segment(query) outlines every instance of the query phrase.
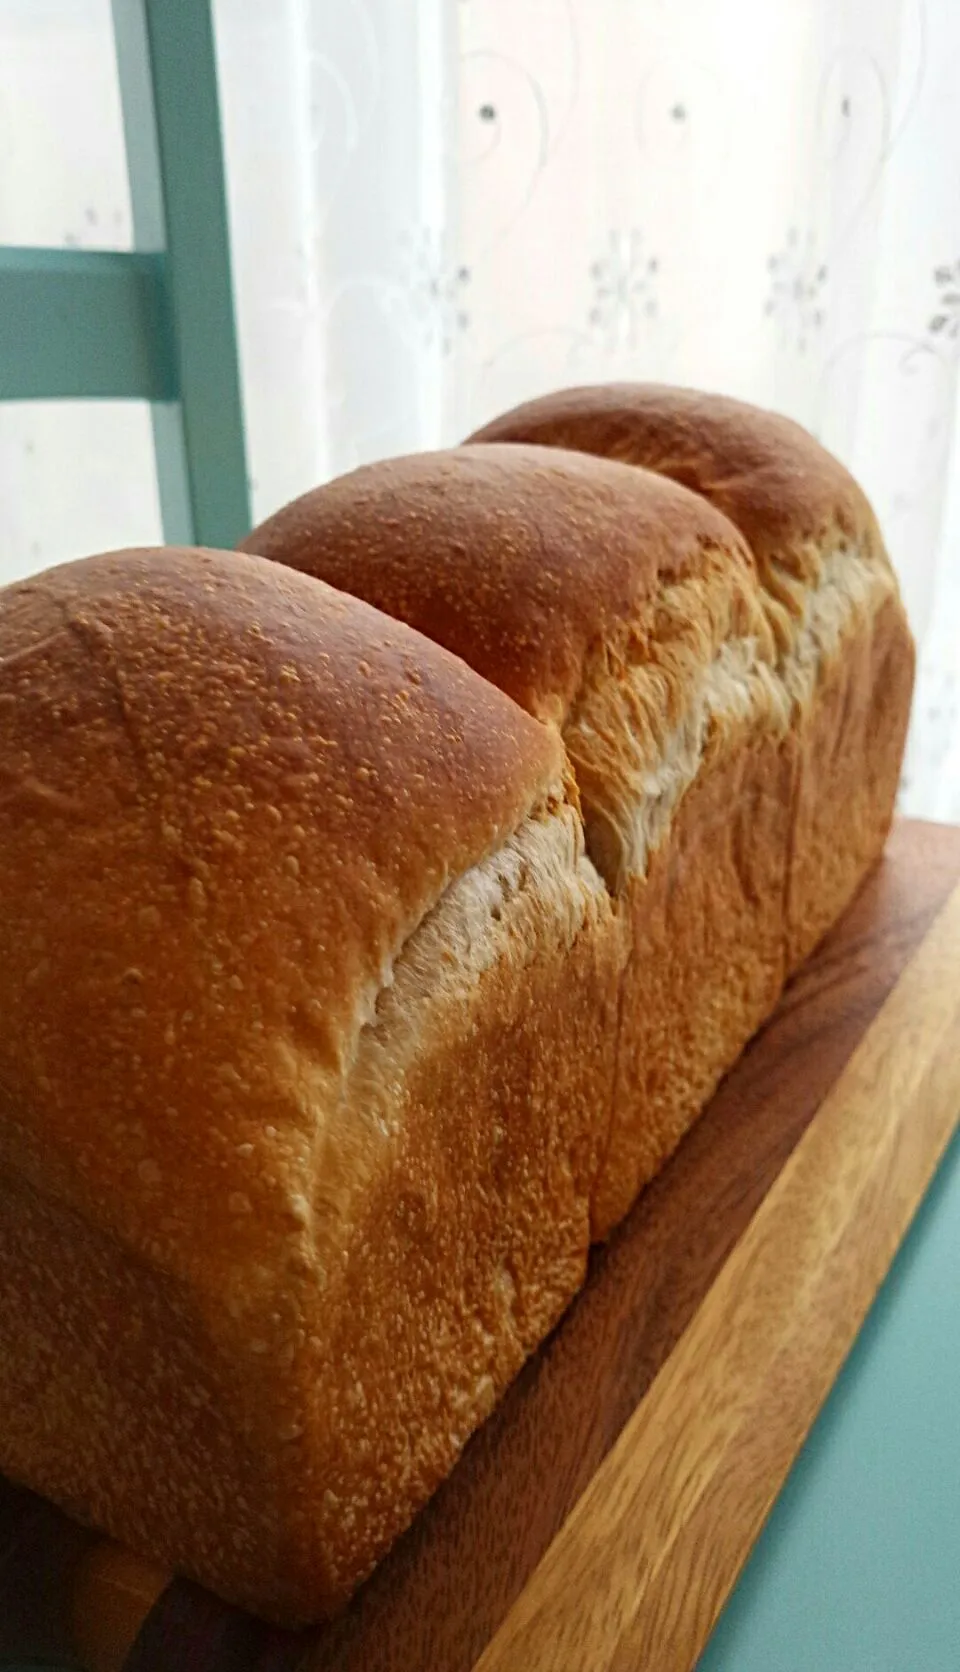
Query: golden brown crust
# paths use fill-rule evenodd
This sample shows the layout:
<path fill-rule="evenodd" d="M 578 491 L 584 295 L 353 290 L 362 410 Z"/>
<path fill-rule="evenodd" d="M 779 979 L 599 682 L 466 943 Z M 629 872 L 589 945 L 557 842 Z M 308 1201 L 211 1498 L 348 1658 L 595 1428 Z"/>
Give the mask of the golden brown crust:
<path fill-rule="evenodd" d="M 251 1235 L 233 1194 L 265 1207 L 229 1140 L 242 1141 L 238 1087 L 246 1092 L 252 1122 L 264 1118 L 258 1061 L 265 1029 L 309 1042 L 319 1064 L 335 1071 L 352 1047 L 358 1016 L 375 997 L 396 952 L 452 879 L 495 848 L 560 776 L 556 741 L 439 648 L 355 601 L 251 558 L 172 551 L 114 554 L 64 567 L 0 593 L 0 757 L 3 761 L 0 1004 L 8 1024 L 0 1045 L 0 1080 L 14 1108 L 31 1109 L 43 1148 L 10 1112 L 0 1127 L 1 1157 L 162 1257 L 168 1234 L 183 1266 L 188 1238 L 205 1269 L 219 1234 L 226 1263 Z M 183 1178 L 176 1233 L 156 1224 L 165 1176 Z M 224 1168 L 223 1190 L 210 1201 L 205 1186 L 212 1168 Z M 183 1115 L 197 1106 L 209 1111 L 203 1126 Z M 190 1178 L 202 1180 L 203 1200 L 190 1200 Z"/>
<path fill-rule="evenodd" d="M 243 1387 L 244 1372 L 258 1368 L 218 1349 L 189 1289 L 168 1279 L 149 1259 L 133 1256 L 93 1220 L 39 1194 L 19 1174 L 0 1169 L 0 1462 L 3 1473 L 50 1497 L 79 1521 L 101 1528 L 155 1561 L 187 1572 L 237 1599 L 260 1575 L 265 1594 L 272 1588 L 276 1608 L 286 1602 L 284 1573 L 285 1533 L 277 1437 L 267 1444 L 249 1415 L 263 1397 L 260 1386 Z"/>
<path fill-rule="evenodd" d="M 681 800 L 665 840 L 652 854 L 646 874 L 628 881 L 623 904 L 630 928 L 631 952 L 621 985 L 621 1020 L 613 1119 L 592 1202 L 593 1236 L 605 1237 L 632 1206 L 639 1192 L 671 1155 L 751 1036 L 775 1008 L 786 976 L 784 917 L 797 745 L 792 735 L 782 738 L 756 724 L 711 757 Z"/>
<path fill-rule="evenodd" d="M 537 443 L 632 463 L 675 480 L 709 500 L 743 532 L 763 570 L 776 563 L 804 582 L 815 578 L 821 557 L 840 543 L 854 544 L 864 553 L 883 550 L 876 521 L 867 499 L 847 470 L 800 426 L 785 417 L 724 396 L 652 384 L 610 384 L 566 390 L 530 401 L 493 420 L 469 438 L 471 443 Z"/>
<path fill-rule="evenodd" d="M 539 718 L 561 721 L 582 683 L 587 654 L 599 644 L 623 645 L 630 626 L 656 606 L 664 586 L 702 575 L 709 555 L 743 575 L 753 566 L 734 528 L 703 501 L 661 478 L 620 465 L 541 447 L 462 447 L 367 466 L 297 499 L 250 533 L 241 548 L 316 576 L 407 622 L 455 653 Z"/>
<path fill-rule="evenodd" d="M 900 599 L 894 590 L 879 598 L 872 612 L 864 615 L 822 662 L 814 701 L 808 705 L 797 733 L 800 753 L 788 899 L 788 968 L 792 971 L 801 964 L 848 905 L 868 870 L 881 855 L 893 817 L 908 726 L 915 671 L 915 647 Z"/>
<path fill-rule="evenodd" d="M 778 668 L 791 703 L 797 750 L 790 874 L 786 900 L 787 968 L 792 969 L 806 957 L 852 897 L 866 870 L 880 853 L 893 812 L 913 689 L 915 649 L 892 569 L 870 503 L 848 471 L 800 426 L 783 417 L 719 395 L 654 385 L 619 384 L 567 390 L 529 402 L 491 421 L 470 442 L 550 445 L 620 460 L 670 476 L 706 497 L 736 524 L 756 558 L 764 595 L 763 606 L 779 644 Z"/>
<path fill-rule="evenodd" d="M 0 593 L 0 1006 L 0 1466 L 116 1534 L 253 1607 L 294 1619 L 340 1601 L 409 1518 L 579 1280 L 587 1250 L 589 1178 L 610 1106 L 612 1068 L 601 993 L 621 958 L 604 893 L 580 855 L 580 822 L 563 797 L 558 740 L 448 653 L 354 600 L 253 557 L 164 550 L 93 558 Z M 504 1336 L 477 1337 L 475 1298 L 496 1287 L 501 1253 L 522 1278 L 525 1319 Z M 407 1263 L 426 1195 L 434 1202 L 433 1253 L 450 1271 L 425 1314 Z M 550 1101 L 560 1043 L 550 1028 L 591 993 L 601 1001 L 584 1032 L 595 1044 L 563 1069 L 564 1107 Z M 509 1124 L 508 1170 L 490 1179 L 491 1157 Z M 445 1083 L 457 1142 L 429 1093 Z M 423 1409 L 423 1442 L 411 1446 L 408 1423 Z M 540 1088 L 518 1118 L 520 1088 Z M 446 1421 L 460 1387 L 461 1424 Z"/>
<path fill-rule="evenodd" d="M 589 1241 L 589 1194 L 611 1099 L 615 1008 L 621 953 L 602 890 L 576 869 L 580 826 L 568 809 L 534 822 L 451 889 L 402 953 L 344 1090 L 339 1144 L 367 1119 L 379 1132 L 380 1156 L 340 1228 L 336 1263 L 304 1238 L 282 1270 L 270 1254 L 269 1224 L 254 1225 L 271 1291 L 226 1343 L 195 1293 L 62 1204 L 46 1201 L 19 1177 L 0 1177 L 0 1453 L 4 1470 L 150 1556 L 192 1575 L 230 1600 L 288 1624 L 314 1618 L 342 1603 L 450 1468 L 463 1444 L 582 1283 Z M 318 1213 L 335 1180 L 318 1156 L 312 1200 Z M 276 1307 L 287 1312 L 287 1329 L 269 1338 Z M 437 952 L 450 960 L 438 979 Z"/>
<path fill-rule="evenodd" d="M 303 1359 L 305 1438 L 294 1465 L 302 1521 L 288 1560 L 329 1563 L 327 1600 L 340 1601 L 445 1475 L 466 1440 L 583 1283 L 590 1240 L 590 1198 L 609 1117 L 613 1086 L 618 984 L 625 947 L 602 888 L 581 886 L 567 911 L 544 911 L 552 896 L 542 868 L 547 853 L 541 837 L 529 832 L 518 844 L 516 869 L 491 928 L 502 937 L 503 953 L 479 972 L 442 922 L 430 926 L 449 946 L 451 987 L 422 995 L 403 1079 L 403 1138 L 380 1190 L 368 1192 L 352 1238 L 348 1279 L 331 1298 L 324 1331 Z M 382 1019 L 396 1039 L 414 970 L 404 969 Z"/>

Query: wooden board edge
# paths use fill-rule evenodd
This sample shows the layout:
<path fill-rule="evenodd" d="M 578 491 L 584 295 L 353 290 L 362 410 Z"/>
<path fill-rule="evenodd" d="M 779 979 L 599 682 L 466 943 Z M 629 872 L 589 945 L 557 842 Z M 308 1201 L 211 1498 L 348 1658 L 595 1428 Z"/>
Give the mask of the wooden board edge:
<path fill-rule="evenodd" d="M 731 1255 L 691 1323 L 475 1667 L 480 1672 L 625 1672 L 637 1666 L 691 1668 L 699 1655 L 797 1453 L 854 1340 L 960 1117 L 960 885 L 940 912 Z"/>

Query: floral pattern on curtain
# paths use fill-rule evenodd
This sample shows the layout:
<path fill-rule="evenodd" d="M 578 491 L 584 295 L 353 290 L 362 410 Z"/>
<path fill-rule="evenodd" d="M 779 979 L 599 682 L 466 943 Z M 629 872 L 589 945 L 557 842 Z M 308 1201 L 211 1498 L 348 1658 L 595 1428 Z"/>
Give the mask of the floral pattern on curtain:
<path fill-rule="evenodd" d="M 240 333 L 255 508 L 259 516 L 306 486 L 369 459 L 455 440 L 508 404 L 571 382 L 644 378 L 715 388 L 787 412 L 816 432 L 860 477 L 879 512 L 921 647 L 921 671 L 902 799 L 906 811 L 960 820 L 960 193 L 960 7 L 950 0 L 514 0 L 215 0 Z M 0 237 L 10 241 L 129 242 L 129 209 L 117 141 L 106 142 L 117 100 L 104 81 L 109 0 L 3 0 L 0 17 L 0 133 L 23 134 L 28 96 L 42 119 L 0 163 Z M 158 538 L 147 423 L 114 410 L 83 430 L 56 411 L 0 410 L 6 573 L 128 538 Z M 69 122 L 84 136 L 77 153 L 58 157 L 36 135 Z M 109 435 L 115 503 L 102 493 L 104 445 Z M 59 466 L 63 494 L 40 493 L 41 473 Z"/>

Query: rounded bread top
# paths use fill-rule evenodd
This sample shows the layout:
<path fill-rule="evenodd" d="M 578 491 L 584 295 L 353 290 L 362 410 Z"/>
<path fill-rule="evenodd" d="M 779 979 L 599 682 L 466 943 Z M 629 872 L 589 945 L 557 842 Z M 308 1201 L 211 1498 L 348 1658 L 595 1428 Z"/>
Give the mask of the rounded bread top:
<path fill-rule="evenodd" d="M 494 419 L 469 438 L 469 443 L 529 443 L 574 450 L 639 466 L 674 480 L 709 500 L 743 532 L 762 570 L 777 563 L 802 580 L 815 579 L 823 553 L 844 545 L 855 545 L 864 556 L 882 553 L 882 542 L 872 509 L 861 488 L 843 465 L 799 425 L 784 416 L 723 396 L 661 385 L 624 383 L 574 388 L 529 401 Z"/>
<path fill-rule="evenodd" d="M 540 719 L 561 723 L 580 686 L 588 654 L 604 641 L 622 641 L 640 617 L 649 614 L 666 585 L 727 565 L 732 589 L 752 585 L 753 561 L 735 527 L 704 500 L 660 476 L 581 453 L 527 445 L 484 445 L 419 454 L 369 465 L 300 497 L 268 519 L 247 537 L 240 548 L 291 566 L 363 598 L 450 649 Z"/>

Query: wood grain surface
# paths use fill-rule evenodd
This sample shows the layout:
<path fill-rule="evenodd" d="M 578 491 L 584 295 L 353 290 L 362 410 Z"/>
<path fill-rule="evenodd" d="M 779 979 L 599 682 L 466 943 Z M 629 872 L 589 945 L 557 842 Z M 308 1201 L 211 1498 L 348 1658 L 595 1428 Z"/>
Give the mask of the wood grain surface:
<path fill-rule="evenodd" d="M 777 1485 L 824 1396 L 916 1203 L 951 1118 L 944 1040 L 959 1022 L 926 979 L 949 955 L 941 922 L 913 970 L 903 974 L 941 912 L 960 940 L 951 894 L 960 877 L 960 831 L 913 824 L 896 829 L 885 862 L 800 976 L 671 1162 L 609 1244 L 595 1253 L 587 1286 L 559 1328 L 525 1369 L 426 1510 L 338 1622 L 296 1637 L 254 1623 L 180 1580 L 165 1588 L 129 1648 L 139 1612 L 149 1608 L 158 1578 L 65 1522 L 31 1496 L 0 1489 L 0 1650 L 51 1653 L 72 1632 L 97 1672 L 165 1672 L 173 1664 L 204 1672 L 458 1672 L 513 1668 L 688 1666 L 758 1529 Z M 711 1411 L 681 1452 L 690 1473 L 679 1496 L 655 1498 L 656 1426 L 645 1413 L 685 1392 L 688 1410 L 698 1403 L 704 1342 Z M 902 1096 L 932 1108 L 919 1078 L 926 1053 L 938 1114 L 903 1131 L 891 1104 Z M 674 1631 L 681 1594 L 687 1605 L 676 1659 L 657 1660 L 642 1636 L 653 1624 Z M 877 1152 L 855 1141 L 857 1116 L 843 1118 L 852 1094 L 881 1120 Z M 15 1641 L 5 1631 L 5 1600 L 17 1593 L 20 1625 Z M 585 1610 L 571 1584 L 589 1566 L 591 1606 Z M 41 1630 L 30 1589 L 57 1603 Z M 740 1504 L 734 1536 L 718 1543 L 712 1530 L 731 1521 L 730 1501 Z M 576 1621 L 596 1616 L 600 1636 L 578 1644 Z M 772 1392 L 785 1415 L 773 1428 L 764 1416 Z M 870 1077 L 879 1062 L 890 1064 L 890 1092 Z M 588 1550 L 596 1533 L 604 1554 L 595 1573 Z M 883 1048 L 869 1072 L 861 1056 Z M 789 1286 L 798 1261 L 807 1275 Z"/>
<path fill-rule="evenodd" d="M 637 1668 L 692 1668 L 764 1521 L 771 1504 L 845 1357 L 959 1120 L 960 1093 L 960 892 L 959 885 L 832 1089 L 668 1360 L 477 1665 L 477 1672 L 627 1672 Z"/>

